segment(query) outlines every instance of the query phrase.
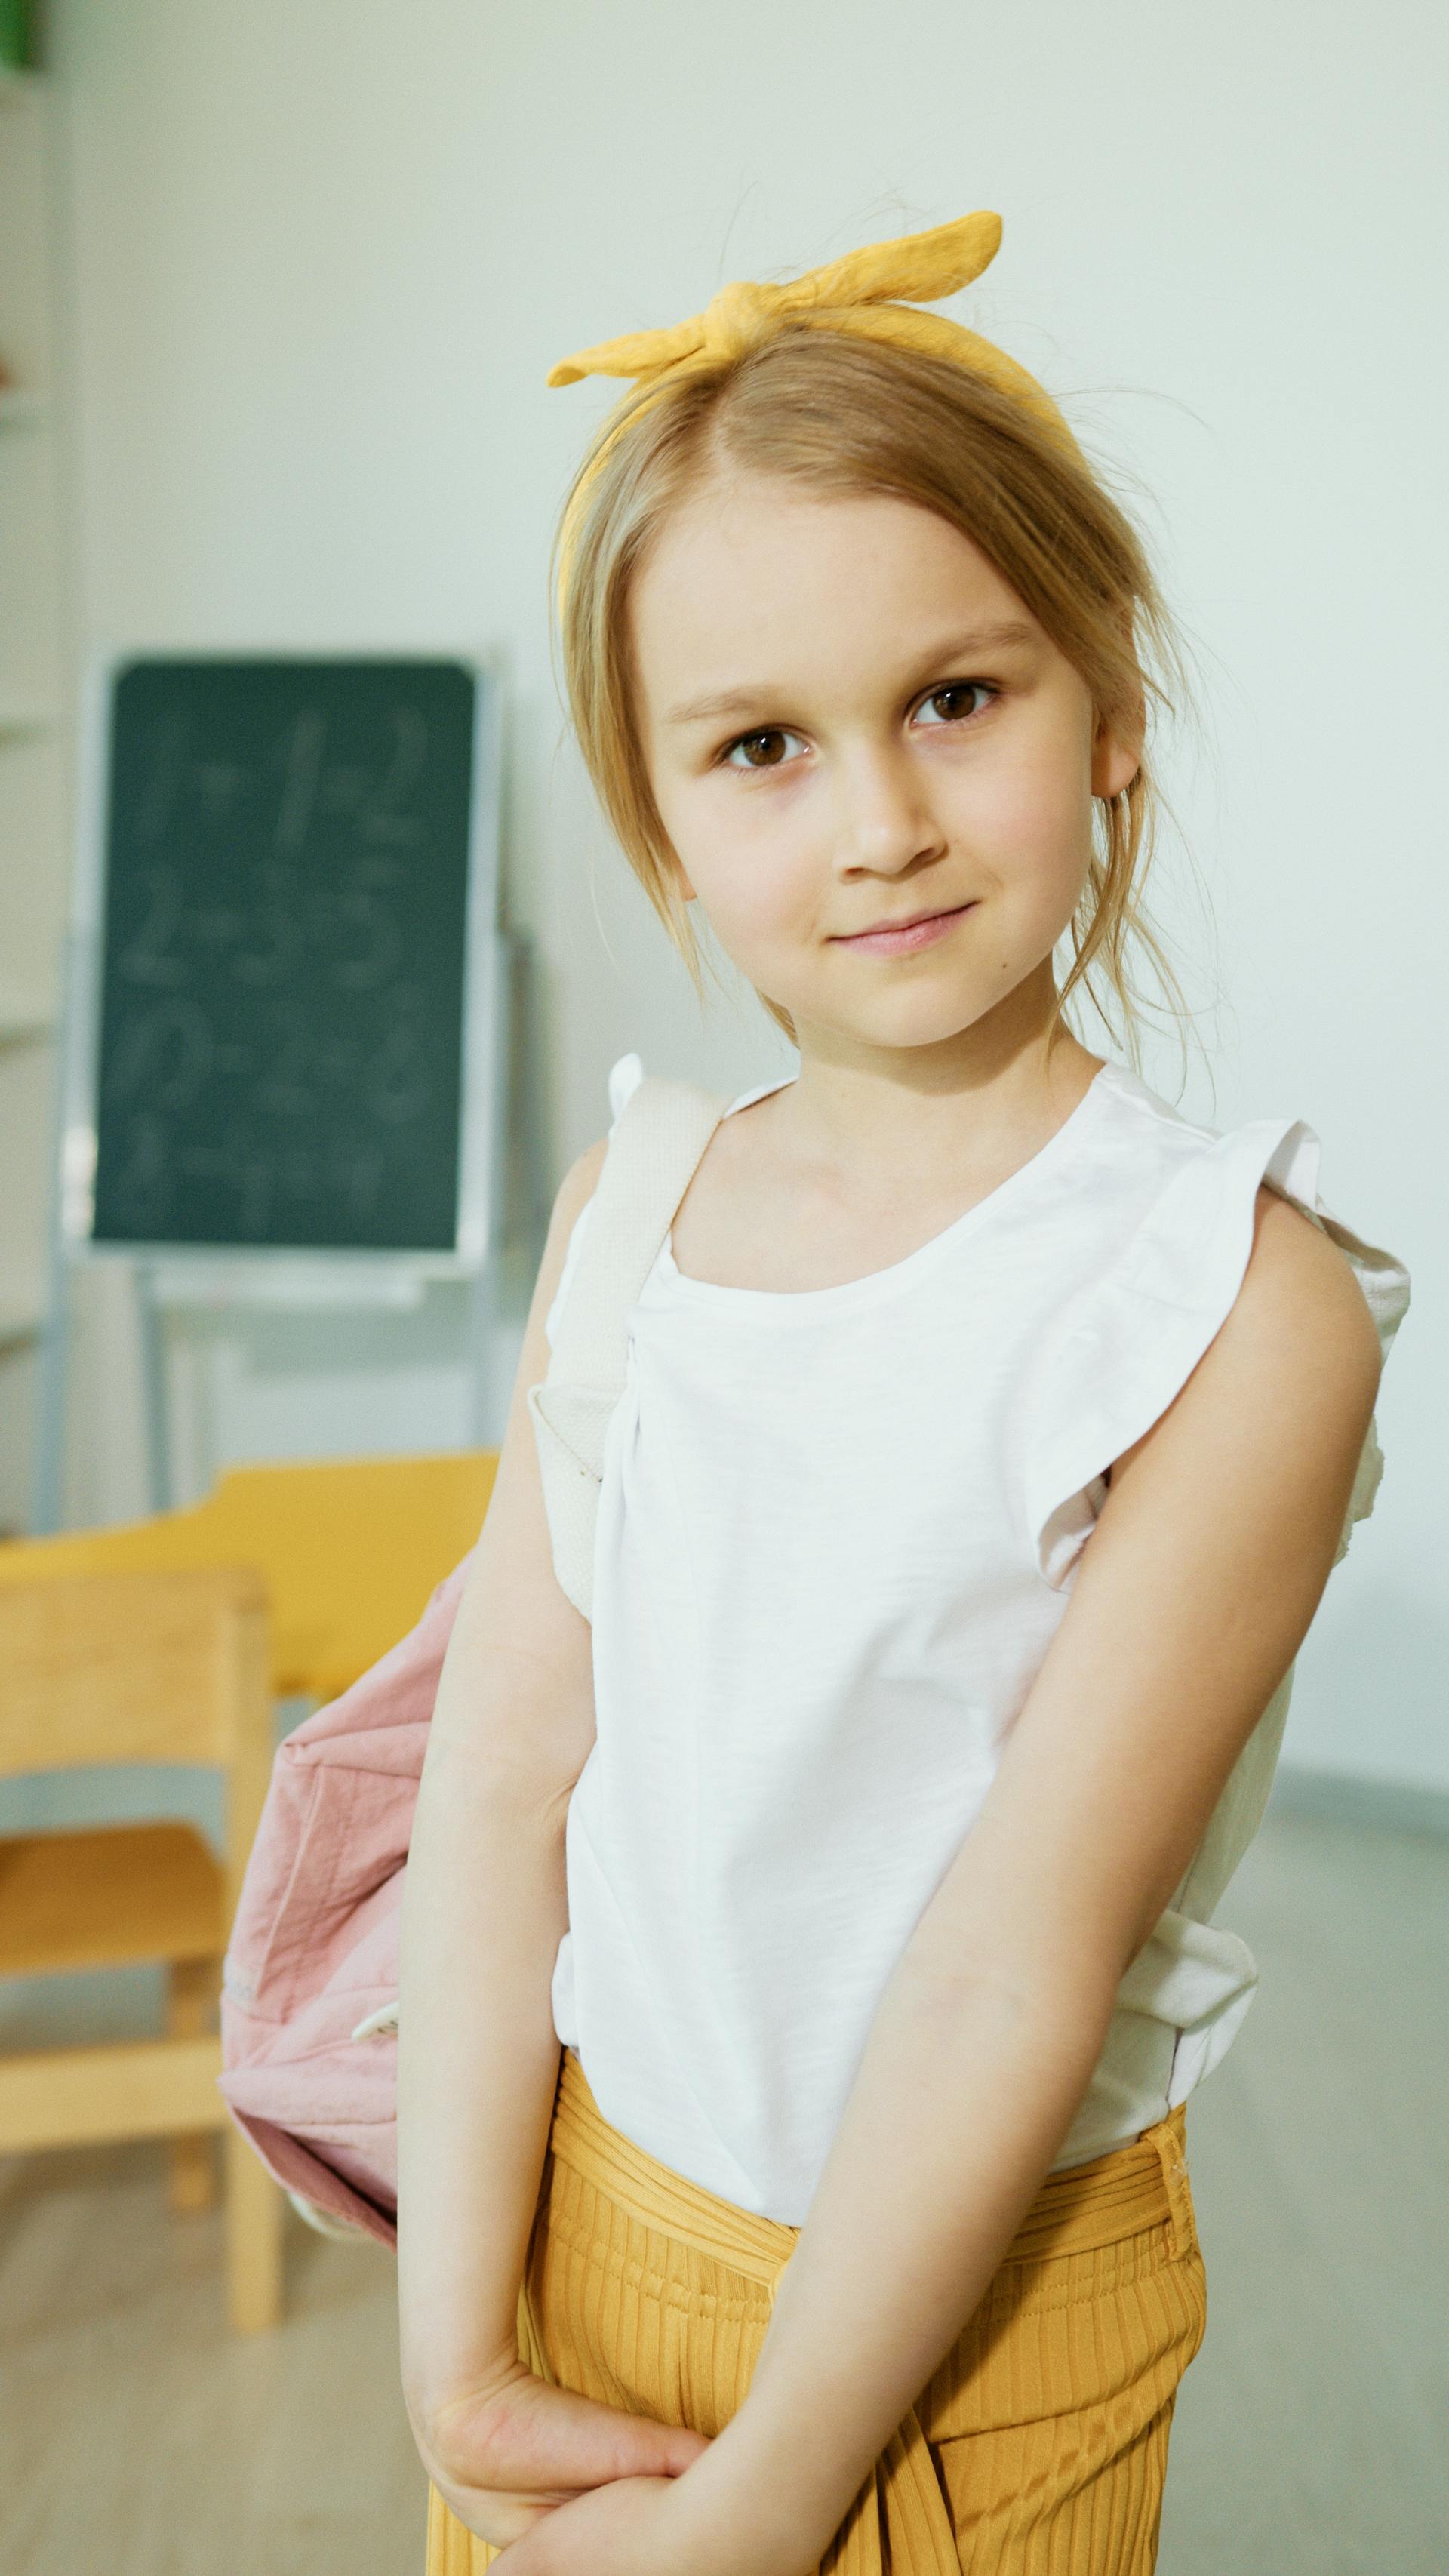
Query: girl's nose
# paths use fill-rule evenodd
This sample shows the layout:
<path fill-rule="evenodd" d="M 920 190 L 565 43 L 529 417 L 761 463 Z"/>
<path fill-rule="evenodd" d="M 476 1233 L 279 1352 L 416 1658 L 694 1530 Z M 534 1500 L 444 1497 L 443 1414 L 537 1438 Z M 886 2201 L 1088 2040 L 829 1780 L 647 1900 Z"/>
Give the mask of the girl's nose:
<path fill-rule="evenodd" d="M 837 847 L 841 867 L 895 874 L 923 856 L 942 850 L 945 836 L 932 809 L 917 764 L 905 753 L 872 752 L 843 765 L 840 781 L 840 807 Z"/>

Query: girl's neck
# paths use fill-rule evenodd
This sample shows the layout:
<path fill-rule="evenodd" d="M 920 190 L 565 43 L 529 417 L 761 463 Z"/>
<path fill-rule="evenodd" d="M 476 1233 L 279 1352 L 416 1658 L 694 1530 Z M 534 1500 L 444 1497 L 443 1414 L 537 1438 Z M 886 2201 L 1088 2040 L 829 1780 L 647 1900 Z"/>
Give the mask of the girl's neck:
<path fill-rule="evenodd" d="M 1012 1169 L 1047 1141 L 1081 1100 L 1103 1062 L 1049 1016 L 1055 992 L 1049 978 L 1034 994 L 1013 995 L 984 1021 L 945 1043 L 911 1048 L 869 1048 L 825 1030 L 801 1030 L 798 1079 L 756 1106 L 772 1109 L 777 1148 L 850 1187 L 927 1195 L 988 1172 L 1004 1160 Z"/>

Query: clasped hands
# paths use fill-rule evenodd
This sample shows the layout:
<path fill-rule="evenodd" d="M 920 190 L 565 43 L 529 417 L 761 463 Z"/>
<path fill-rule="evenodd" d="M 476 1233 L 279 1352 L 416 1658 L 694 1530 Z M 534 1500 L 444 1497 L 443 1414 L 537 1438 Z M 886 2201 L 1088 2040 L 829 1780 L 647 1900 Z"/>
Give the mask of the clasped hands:
<path fill-rule="evenodd" d="M 477 2387 L 432 2409 L 413 2409 L 414 2432 L 428 2474 L 457 2520 L 508 2557 L 508 2576 L 814 2576 L 823 2543 L 789 2526 L 788 2499 L 747 2501 L 723 2476 L 685 2474 L 715 2448 L 706 2436 L 625 2412 L 543 2382 L 513 2358 Z"/>

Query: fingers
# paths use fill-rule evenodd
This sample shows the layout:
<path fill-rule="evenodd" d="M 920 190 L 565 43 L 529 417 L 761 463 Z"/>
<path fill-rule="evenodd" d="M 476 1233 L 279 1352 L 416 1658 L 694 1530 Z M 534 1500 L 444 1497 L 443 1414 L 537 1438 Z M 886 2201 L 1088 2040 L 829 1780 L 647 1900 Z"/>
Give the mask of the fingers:
<path fill-rule="evenodd" d="M 507 2390 L 507 2421 L 490 2427 L 486 2440 L 487 2473 L 477 2482 L 515 2490 L 587 2488 L 627 2476 L 673 2476 L 681 2473 L 706 2445 L 705 2437 L 688 2429 L 668 2426 L 534 2379 Z"/>
<path fill-rule="evenodd" d="M 456 2516 L 496 2547 L 510 2544 L 553 2509 L 589 2491 L 623 2479 L 673 2480 L 708 2446 L 707 2437 L 688 2428 L 672 2427 L 554 2386 L 523 2372 L 470 2408 L 459 2408 L 434 2433 L 424 2454 L 431 2476 Z"/>
<path fill-rule="evenodd" d="M 670 2478 L 681 2474 L 701 2452 L 709 2446 L 707 2437 L 689 2428 L 665 2425 L 648 2418 L 609 2409 L 600 2410 L 615 2421 L 618 2465 L 610 2473 L 613 2478 L 638 2477 Z"/>
<path fill-rule="evenodd" d="M 574 2500 L 557 2513 L 544 2516 L 508 2550 L 507 2576 L 576 2576 L 586 2567 L 592 2576 L 639 2576 L 663 2566 L 655 2540 L 652 2507 L 669 2492 L 669 2480 L 645 2479 L 612 2482 Z M 666 2562 L 676 2570 L 682 2561 L 671 2553 Z"/>
<path fill-rule="evenodd" d="M 576 2501 L 576 2494 L 560 2493 L 547 2501 L 481 2492 L 440 2476 L 435 2470 L 431 2472 L 432 2483 L 453 2517 L 464 2527 L 496 2549 L 509 2548 L 522 2541 L 538 2522 L 549 2520 L 559 2505 Z"/>

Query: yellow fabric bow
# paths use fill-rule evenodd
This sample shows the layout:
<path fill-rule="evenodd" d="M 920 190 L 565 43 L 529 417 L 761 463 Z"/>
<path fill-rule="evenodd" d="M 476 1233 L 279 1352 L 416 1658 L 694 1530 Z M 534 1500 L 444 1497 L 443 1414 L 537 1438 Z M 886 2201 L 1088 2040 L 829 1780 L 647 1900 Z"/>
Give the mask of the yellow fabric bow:
<path fill-rule="evenodd" d="M 706 370 L 740 357 L 786 323 L 835 330 L 946 358 L 985 378 L 1029 410 L 1078 462 L 1081 453 L 1061 412 L 1034 377 L 999 348 L 957 322 L 910 308 L 951 295 L 983 273 L 999 247 L 1003 224 L 995 212 L 978 211 L 929 231 L 862 248 L 785 284 L 734 282 L 721 288 L 703 313 L 670 328 L 627 334 L 576 353 L 554 365 L 546 381 L 552 387 L 572 384 L 591 374 L 633 378 L 647 385 Z M 610 439 L 607 422 L 586 478 L 591 483 Z M 575 523 L 582 491 L 576 488 L 568 518 Z"/>
<path fill-rule="evenodd" d="M 818 322 L 829 313 L 833 327 L 858 327 L 862 309 L 897 301 L 911 306 L 951 296 L 984 271 L 998 250 L 1003 229 L 998 214 L 980 211 L 921 234 L 862 248 L 784 285 L 733 282 L 720 290 L 704 313 L 674 327 L 626 335 L 581 352 L 555 365 L 547 380 L 550 386 L 572 383 L 591 373 L 642 378 L 699 353 L 723 360 L 741 354 L 785 318 Z M 905 342 L 930 347 L 940 331 L 958 328 L 931 317 L 902 313 L 893 320 L 911 326 L 902 336 Z"/>
<path fill-rule="evenodd" d="M 951 295 L 980 275 L 997 253 L 1003 231 L 999 214 L 982 210 L 925 232 L 866 247 L 784 284 L 733 282 L 720 290 L 703 313 L 670 328 L 628 334 L 575 353 L 550 369 L 550 387 L 572 384 L 591 374 L 633 378 L 650 389 L 729 363 L 788 323 L 838 331 L 945 358 L 973 372 L 1025 407 L 1077 464 L 1081 453 L 1062 412 L 1033 376 L 994 344 L 952 320 L 912 308 Z M 585 504 L 616 433 L 612 418 L 606 420 L 568 502 L 558 548 L 559 601 L 562 608 Z"/>

